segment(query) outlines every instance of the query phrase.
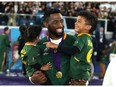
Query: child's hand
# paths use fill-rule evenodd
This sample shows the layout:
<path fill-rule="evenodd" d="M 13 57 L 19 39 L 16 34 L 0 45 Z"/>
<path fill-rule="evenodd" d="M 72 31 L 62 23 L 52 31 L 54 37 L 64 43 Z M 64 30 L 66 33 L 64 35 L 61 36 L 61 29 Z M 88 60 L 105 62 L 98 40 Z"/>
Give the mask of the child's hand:
<path fill-rule="evenodd" d="M 57 49 L 58 45 L 51 42 L 46 42 L 42 43 L 47 45 L 45 46 L 49 49 L 50 48 Z"/>
<path fill-rule="evenodd" d="M 50 62 L 48 63 L 47 64 L 42 66 L 41 69 L 42 70 L 46 71 L 47 70 L 51 69 L 52 66 Z"/>

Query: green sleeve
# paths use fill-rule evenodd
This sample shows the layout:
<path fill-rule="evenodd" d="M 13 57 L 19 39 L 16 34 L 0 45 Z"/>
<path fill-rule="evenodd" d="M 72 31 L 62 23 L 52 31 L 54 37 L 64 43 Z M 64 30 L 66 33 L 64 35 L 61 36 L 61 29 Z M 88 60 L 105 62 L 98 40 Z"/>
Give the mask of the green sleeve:
<path fill-rule="evenodd" d="M 25 69 L 26 67 L 26 70 L 27 76 L 31 76 L 35 71 L 40 69 L 42 64 L 42 62 L 40 60 L 40 55 L 39 51 L 36 47 L 32 47 L 31 49 L 25 56 L 27 55 L 27 59 L 26 57 L 24 61 L 26 62 Z"/>
<path fill-rule="evenodd" d="M 37 63 L 33 65 L 26 64 L 25 66 L 26 70 L 26 73 L 28 77 L 32 76 L 32 75 L 35 71 L 40 70 L 41 66 L 41 65 Z"/>
<path fill-rule="evenodd" d="M 75 42 L 73 46 L 75 46 L 81 51 L 83 49 L 85 42 L 84 38 L 80 37 L 78 37 L 78 38 Z"/>
<path fill-rule="evenodd" d="M 32 67 L 34 66 L 29 65 L 25 65 L 26 71 L 27 76 L 29 77 L 33 76 L 32 75 L 36 70 L 37 69 Z"/>

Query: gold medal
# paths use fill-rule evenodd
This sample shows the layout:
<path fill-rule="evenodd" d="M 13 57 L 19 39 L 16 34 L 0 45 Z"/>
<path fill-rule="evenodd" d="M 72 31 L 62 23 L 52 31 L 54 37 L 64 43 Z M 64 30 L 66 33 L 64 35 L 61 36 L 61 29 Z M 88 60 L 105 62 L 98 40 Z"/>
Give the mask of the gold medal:
<path fill-rule="evenodd" d="M 57 79 L 58 78 L 62 78 L 62 72 L 58 71 L 56 74 Z"/>

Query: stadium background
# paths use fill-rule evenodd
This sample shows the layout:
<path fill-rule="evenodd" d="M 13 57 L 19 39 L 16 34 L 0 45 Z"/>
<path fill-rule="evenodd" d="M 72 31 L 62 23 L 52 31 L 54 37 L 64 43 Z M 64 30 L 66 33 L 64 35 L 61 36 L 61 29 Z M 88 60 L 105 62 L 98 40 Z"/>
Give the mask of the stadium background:
<path fill-rule="evenodd" d="M 114 26 L 116 25 L 116 2 L 68 2 L 68 5 L 66 1 L 64 5 L 64 3 L 65 2 L 16 2 L 18 3 L 12 2 L 0 2 L 0 35 L 3 31 L 3 29 L 5 26 L 9 26 L 10 30 L 10 34 L 9 37 L 11 40 L 11 49 L 10 47 L 7 57 L 6 66 L 7 70 L 9 68 L 12 61 L 18 58 L 17 49 L 17 42 L 19 35 L 20 37 L 19 26 L 22 25 L 27 25 L 25 26 L 36 24 L 41 24 L 42 26 L 42 18 L 45 8 L 44 6 L 49 7 L 56 8 L 61 10 L 64 18 L 65 32 L 73 35 L 75 34 L 74 30 L 74 26 L 75 18 L 76 14 L 75 13 L 80 11 L 83 10 L 87 10 L 95 12 L 97 15 L 98 13 L 98 20 L 99 18 L 98 26 L 96 30 L 97 31 L 99 31 L 100 26 L 102 26 L 104 27 L 104 31 L 106 36 L 106 38 L 108 41 L 108 43 L 110 43 L 115 40 L 114 35 L 116 34 L 116 30 Z M 10 71 L 21 71 L 22 69 L 22 63 L 20 58 L 11 68 Z M 41 34 L 40 39 L 44 37 L 46 34 L 47 29 L 43 27 L 42 33 Z M 100 71 L 98 66 L 96 62 L 95 69 L 95 75 L 97 75 Z M 90 84 L 98 85 L 96 84 L 100 85 L 102 84 L 102 80 L 98 80 L 97 79 L 98 83 L 94 82 Z M 63 5 L 69 6 L 68 11 L 66 12 L 65 13 L 64 9 L 66 10 L 67 9 L 62 7 L 65 6 Z M 75 10 L 76 5 L 77 7 L 80 6 L 78 7 L 80 8 Z M 109 59 L 108 58 L 107 64 L 109 63 Z M 30 10 L 28 10 L 26 12 L 26 8 Z M 28 81 L 27 82 L 27 84 L 30 84 Z M 19 10 L 22 8 L 23 8 L 23 10 Z M 38 11 L 35 9 L 38 8 Z M 6 84 L 4 83 L 0 83 L 1 84 Z M 13 84 L 17 84 L 19 83 L 15 83 Z M 101 4 L 101 8 L 100 6 Z M 18 5 L 18 9 L 17 7 Z M 32 5 L 32 9 L 31 7 Z M 64 13 L 66 14 L 63 14 Z M 14 23 L 15 22 L 17 23 Z M 7 75 L 7 72 L 6 73 Z"/>

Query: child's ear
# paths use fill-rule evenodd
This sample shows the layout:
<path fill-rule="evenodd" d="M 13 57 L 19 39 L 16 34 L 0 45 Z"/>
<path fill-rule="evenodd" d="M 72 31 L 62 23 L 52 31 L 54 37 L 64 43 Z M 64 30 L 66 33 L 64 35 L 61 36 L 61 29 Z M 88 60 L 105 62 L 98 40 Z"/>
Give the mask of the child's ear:
<path fill-rule="evenodd" d="M 88 31 L 93 27 L 91 25 L 87 25 L 87 29 Z"/>
<path fill-rule="evenodd" d="M 39 40 L 39 36 L 37 36 L 37 40 Z"/>
<path fill-rule="evenodd" d="M 38 35 L 35 39 L 35 41 L 38 41 L 39 40 L 39 36 Z"/>
<path fill-rule="evenodd" d="M 46 28 L 48 27 L 48 22 L 45 22 L 43 23 Z"/>

